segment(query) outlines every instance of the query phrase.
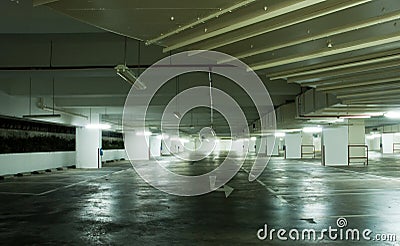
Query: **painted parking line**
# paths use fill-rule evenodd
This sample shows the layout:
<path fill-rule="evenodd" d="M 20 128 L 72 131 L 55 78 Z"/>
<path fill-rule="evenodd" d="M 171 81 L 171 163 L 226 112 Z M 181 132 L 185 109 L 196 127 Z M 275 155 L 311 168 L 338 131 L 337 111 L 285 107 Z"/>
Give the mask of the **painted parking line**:
<path fill-rule="evenodd" d="M 67 185 L 53 189 L 40 193 L 34 193 L 14 192 L 0 192 L 0 195 L 14 195 L 33 196 L 42 196 L 50 194 L 54 192 L 66 189 L 79 185 L 90 182 L 94 180 L 100 179 L 116 174 L 120 174 L 131 169 L 132 168 L 128 168 L 128 169 L 118 171 L 89 179 L 85 180 L 75 183 Z M 15 182 L 13 183 L 10 182 L 9 184 L 15 184 Z M 32 183 L 36 183 L 38 182 L 34 182 Z"/>
<path fill-rule="evenodd" d="M 292 206 L 291 204 L 280 195 L 277 195 L 275 191 L 274 191 L 264 183 L 257 178 L 256 181 L 262 186 L 269 192 L 279 200 L 282 204 L 286 204 Z M 248 174 L 250 174 L 249 171 L 242 167 L 241 166 L 241 170 L 242 170 Z"/>

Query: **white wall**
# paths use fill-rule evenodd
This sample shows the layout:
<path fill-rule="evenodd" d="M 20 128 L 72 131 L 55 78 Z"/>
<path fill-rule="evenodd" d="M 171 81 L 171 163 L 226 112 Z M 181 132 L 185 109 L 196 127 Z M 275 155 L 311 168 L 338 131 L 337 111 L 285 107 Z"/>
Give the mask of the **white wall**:
<path fill-rule="evenodd" d="M 347 165 L 348 159 L 348 129 L 347 125 L 342 127 L 330 128 L 323 128 L 323 134 L 322 141 L 325 148 L 325 165 Z"/>
<path fill-rule="evenodd" d="M 118 150 L 104 150 L 103 152 L 102 161 L 109 161 L 114 160 L 127 159 L 127 155 L 126 154 L 125 149 L 122 149 Z"/>
<path fill-rule="evenodd" d="M 66 166 L 70 166 L 75 164 L 75 152 L 42 152 L 38 153 L 32 153 L 10 154 L 0 154 L 0 175 L 13 174 L 43 170 Z"/>
<path fill-rule="evenodd" d="M 301 133 L 295 133 L 293 134 L 286 134 L 285 138 L 286 154 L 286 158 L 289 159 L 300 159 L 301 157 L 301 148 L 302 140 Z"/>

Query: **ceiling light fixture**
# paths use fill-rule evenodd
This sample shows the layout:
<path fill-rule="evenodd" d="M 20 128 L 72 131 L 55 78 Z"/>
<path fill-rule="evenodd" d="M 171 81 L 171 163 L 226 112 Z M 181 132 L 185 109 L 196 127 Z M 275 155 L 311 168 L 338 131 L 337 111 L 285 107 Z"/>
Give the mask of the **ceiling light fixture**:
<path fill-rule="evenodd" d="M 177 119 L 181 119 L 181 114 L 180 113 L 176 111 L 176 112 L 173 113 L 173 114 Z"/>
<path fill-rule="evenodd" d="M 369 115 L 350 115 L 348 116 L 340 116 L 341 119 L 368 119 L 372 117 Z"/>
<path fill-rule="evenodd" d="M 320 127 L 304 127 L 302 131 L 305 133 L 318 133 L 322 132 L 322 128 Z"/>
<path fill-rule="evenodd" d="M 106 130 L 111 128 L 111 125 L 107 124 L 89 124 L 85 126 L 85 128 L 90 129 L 102 130 Z"/>
<path fill-rule="evenodd" d="M 117 65 L 115 68 L 117 72 L 118 75 L 123 79 L 129 83 L 133 85 L 133 87 L 137 89 L 138 90 L 145 90 L 147 87 L 140 81 L 138 79 L 130 70 L 126 65 Z"/>
<path fill-rule="evenodd" d="M 391 111 L 389 112 L 383 115 L 387 118 L 392 119 L 400 119 L 400 111 Z"/>
<path fill-rule="evenodd" d="M 277 132 L 276 134 L 275 132 L 275 137 L 280 137 L 278 138 L 284 137 L 287 135 L 283 132 Z"/>
<path fill-rule="evenodd" d="M 151 136 L 152 134 L 153 133 L 149 131 L 146 131 L 142 132 L 137 132 L 136 135 L 139 136 Z"/>

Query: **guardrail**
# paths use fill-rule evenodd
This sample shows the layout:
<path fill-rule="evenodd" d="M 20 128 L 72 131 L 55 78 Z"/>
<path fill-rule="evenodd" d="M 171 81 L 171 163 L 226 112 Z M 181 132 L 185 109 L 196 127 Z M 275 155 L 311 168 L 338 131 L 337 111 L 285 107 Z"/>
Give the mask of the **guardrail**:
<path fill-rule="evenodd" d="M 348 145 L 348 166 L 350 166 L 351 160 L 363 160 L 364 165 L 367 165 L 368 167 L 368 146 L 366 145 Z M 356 148 L 360 149 L 364 149 L 365 156 L 351 156 L 351 149 L 358 149 Z"/>
<path fill-rule="evenodd" d="M 400 143 L 393 143 L 393 153 L 398 152 L 400 152 Z"/>
<path fill-rule="evenodd" d="M 301 157 L 302 159 L 307 156 L 311 156 L 314 159 L 316 155 L 315 146 L 313 145 L 301 145 Z M 311 148 L 311 151 L 306 151 L 309 150 L 310 150 Z"/>

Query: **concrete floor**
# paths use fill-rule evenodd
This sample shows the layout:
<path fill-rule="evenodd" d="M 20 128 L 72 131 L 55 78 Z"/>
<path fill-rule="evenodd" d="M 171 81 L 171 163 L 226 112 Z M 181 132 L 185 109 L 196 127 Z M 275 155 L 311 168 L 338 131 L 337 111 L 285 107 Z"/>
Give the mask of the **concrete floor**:
<path fill-rule="evenodd" d="M 227 184 L 235 189 L 229 198 L 225 198 L 224 192 L 215 192 L 197 197 L 179 197 L 166 194 L 147 185 L 135 172 L 127 162 L 113 163 L 100 170 L 69 170 L 4 180 L 0 182 L 0 245 L 100 245 L 233 245 L 251 244 L 272 245 L 342 244 L 373 245 L 399 245 L 395 242 L 333 241 L 325 236 L 324 241 L 279 241 L 276 236 L 271 240 L 260 241 L 255 234 L 267 223 L 269 228 L 282 229 L 314 229 L 318 232 L 330 226 L 337 228 L 336 222 L 339 217 L 345 217 L 348 222 L 347 228 L 360 229 L 371 229 L 375 233 L 397 234 L 400 241 L 400 158 L 396 156 L 382 157 L 378 154 L 373 154 L 368 168 L 361 165 L 354 165 L 350 167 L 322 167 L 317 160 L 284 160 L 280 158 L 274 158 L 257 182 L 248 183 L 248 174 L 244 171 L 250 169 L 251 162 L 246 162 L 243 169 Z M 187 175 L 202 173 L 217 165 L 217 161 L 210 160 L 193 164 L 171 161 L 167 166 L 173 170 Z"/>

